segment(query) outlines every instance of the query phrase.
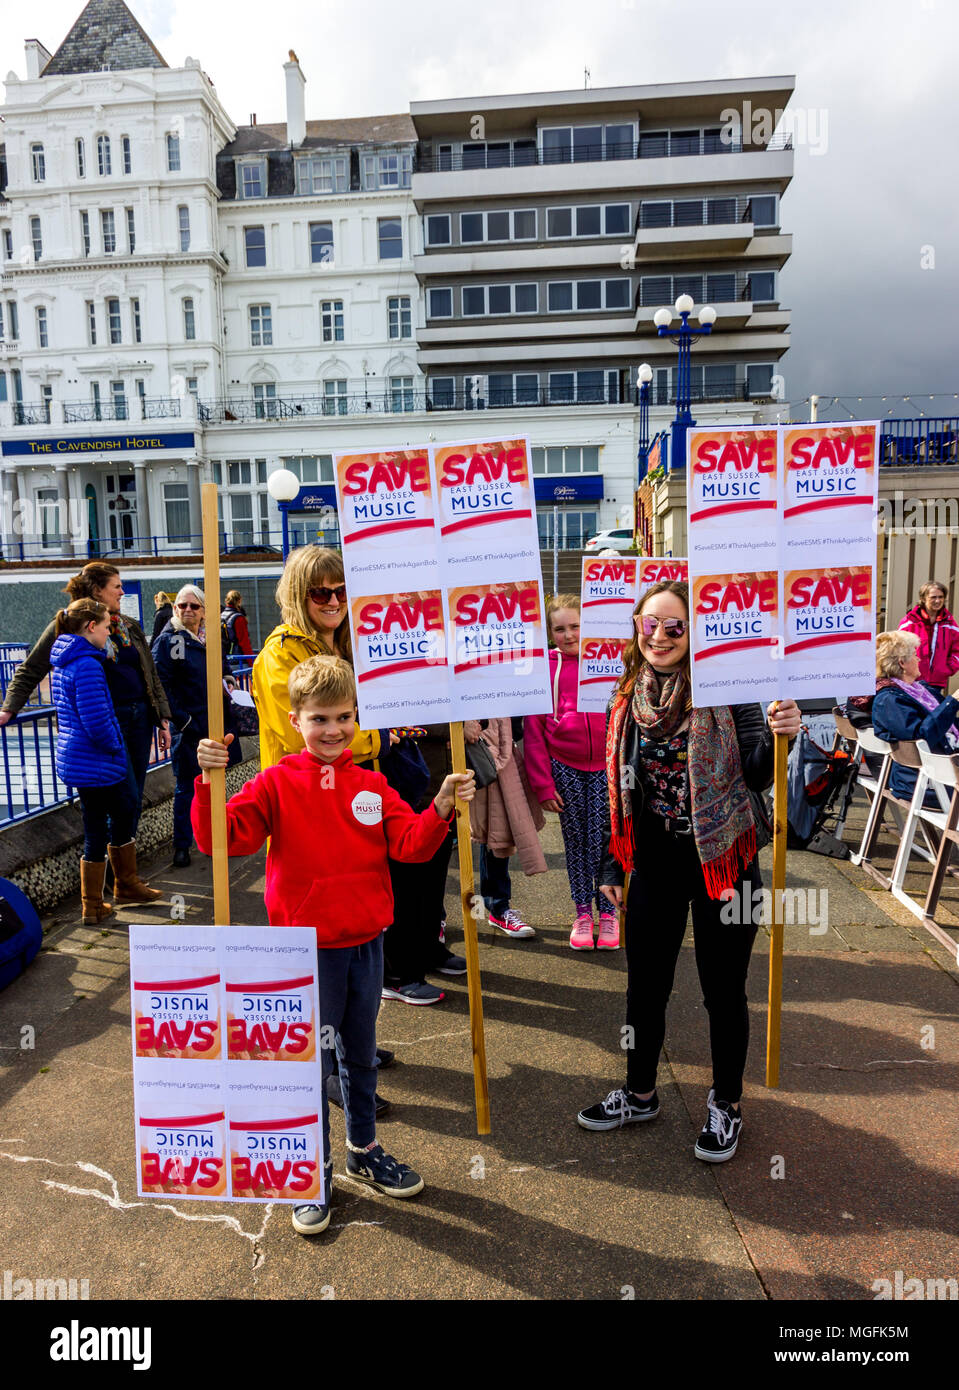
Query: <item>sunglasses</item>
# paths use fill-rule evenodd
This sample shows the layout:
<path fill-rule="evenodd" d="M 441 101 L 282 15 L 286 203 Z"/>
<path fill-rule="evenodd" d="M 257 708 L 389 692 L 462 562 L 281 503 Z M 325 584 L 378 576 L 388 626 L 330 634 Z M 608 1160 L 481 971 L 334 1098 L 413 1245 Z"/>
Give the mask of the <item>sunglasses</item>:
<path fill-rule="evenodd" d="M 309 588 L 308 593 L 309 599 L 318 604 L 324 604 L 329 602 L 334 596 L 338 604 L 346 601 L 346 585 L 340 585 L 332 589 L 324 586 Z"/>
<path fill-rule="evenodd" d="M 181 610 L 193 610 L 200 611 L 203 607 L 203 605 L 196 603 L 180 603 L 176 606 Z"/>
<path fill-rule="evenodd" d="M 635 621 L 640 626 L 644 637 L 651 638 L 661 624 L 666 636 L 671 639 L 679 638 L 686 634 L 689 626 L 688 620 L 682 620 L 674 618 L 660 619 L 654 616 L 637 615 Z"/>

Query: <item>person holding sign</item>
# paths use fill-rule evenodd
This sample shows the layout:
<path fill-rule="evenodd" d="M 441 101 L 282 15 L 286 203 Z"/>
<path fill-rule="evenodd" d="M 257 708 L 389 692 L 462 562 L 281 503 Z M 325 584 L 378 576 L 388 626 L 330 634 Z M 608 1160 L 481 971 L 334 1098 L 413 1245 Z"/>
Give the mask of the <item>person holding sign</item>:
<path fill-rule="evenodd" d="M 594 950 L 593 900 L 597 903 L 599 922 L 596 949 L 616 950 L 620 946 L 619 917 L 612 913 L 608 899 L 599 892 L 597 875 L 607 841 L 603 839 L 607 802 L 605 767 L 605 724 L 601 714 L 577 713 L 577 695 L 581 614 L 579 597 L 572 594 L 550 598 L 546 615 L 553 700 L 552 715 L 528 715 L 524 724 L 524 751 L 527 775 L 534 792 L 544 809 L 559 814 L 572 899 L 577 913 L 569 939 L 573 950 Z"/>
<path fill-rule="evenodd" d="M 290 723 L 303 739 L 306 748 L 261 772 L 226 804 L 229 854 L 254 854 L 269 836 L 265 898 L 271 926 L 313 926 L 317 934 L 321 1024 L 335 1031 L 346 1123 L 348 1175 L 389 1197 L 410 1198 L 424 1189 L 422 1177 L 384 1152 L 376 1140 L 375 1113 L 376 1064 L 375 1027 L 383 980 L 383 933 L 394 917 L 388 861 L 426 862 L 447 837 L 456 795 L 468 803 L 474 795 L 473 773 L 450 774 L 426 809 L 417 815 L 389 785 L 382 774 L 357 768 L 350 750 L 356 731 L 356 688 L 352 668 L 341 658 L 320 656 L 297 665 L 289 680 Z M 196 782 L 193 823 L 198 845 L 208 855 L 212 847 L 209 769 L 227 766 L 229 738 L 222 743 L 204 738 L 197 752 L 203 774 Z M 327 1166 L 324 1203 L 293 1207 L 293 1228 L 302 1235 L 319 1234 L 330 1220 L 329 1104 L 325 1083 L 331 1072 L 330 1047 L 323 1047 L 322 1127 Z"/>
<path fill-rule="evenodd" d="M 801 714 L 792 699 L 772 703 L 765 716 L 759 704 L 692 708 L 689 663 L 689 605 L 687 584 L 668 581 L 651 587 L 634 612 L 635 635 L 624 650 L 624 672 L 610 706 L 606 748 L 610 812 L 609 851 L 599 873 L 604 893 L 617 908 L 622 904 L 624 875 L 632 873 L 626 916 L 628 1059 L 626 1085 L 577 1115 L 580 1126 L 594 1131 L 652 1119 L 660 1112 L 655 1077 L 665 1032 L 665 1013 L 691 904 L 697 967 L 709 1018 L 713 1073 L 705 1123 L 693 1152 L 705 1162 L 723 1162 L 735 1155 L 742 1124 L 740 1101 L 749 1034 L 745 980 L 756 929 L 752 915 L 753 892 L 760 884 L 757 852 L 770 837 L 758 794 L 772 783 L 775 734 L 796 735 Z"/>

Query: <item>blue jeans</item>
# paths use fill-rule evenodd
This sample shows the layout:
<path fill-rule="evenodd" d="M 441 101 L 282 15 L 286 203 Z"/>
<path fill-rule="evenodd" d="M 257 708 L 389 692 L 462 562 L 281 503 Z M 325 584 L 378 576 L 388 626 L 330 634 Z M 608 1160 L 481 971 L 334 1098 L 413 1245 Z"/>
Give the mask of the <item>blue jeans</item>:
<path fill-rule="evenodd" d="M 335 1029 L 335 1045 L 342 1091 L 347 1138 L 354 1146 L 364 1147 L 376 1140 L 375 1097 L 377 1076 L 375 1026 L 380 1005 L 383 980 L 383 938 L 382 933 L 373 940 L 358 946 L 339 948 L 320 948 L 318 952 L 318 973 L 321 1037 L 327 1037 L 329 1028 Z M 327 1174 L 331 1173 L 329 1106 L 325 1082 L 332 1071 L 332 1049 L 321 1047 L 323 1084 L 321 1100 L 324 1153 Z"/>
<path fill-rule="evenodd" d="M 511 894 L 511 881 L 509 871 L 509 858 L 500 858 L 487 849 L 485 845 L 480 846 L 480 890 L 489 912 L 501 919 L 510 904 Z"/>
<path fill-rule="evenodd" d="M 121 846 L 134 838 L 136 811 L 133 792 L 127 779 L 111 785 L 76 789 L 81 808 L 84 830 L 84 843 L 83 858 L 90 862 L 102 862 L 106 860 L 107 845 Z"/>
<path fill-rule="evenodd" d="M 128 760 L 127 778 L 135 801 L 135 812 L 131 837 L 135 834 L 141 812 L 146 773 L 149 763 L 154 725 L 152 709 L 147 701 L 142 700 L 115 706 L 115 711 L 127 750 Z"/>
<path fill-rule="evenodd" d="M 197 749 L 199 738 L 188 731 L 173 735 L 171 749 L 171 758 L 176 781 L 173 802 L 173 849 L 189 849 L 193 843 L 193 833 L 191 819 L 191 810 L 194 793 L 194 782 L 200 771 L 197 759 Z"/>

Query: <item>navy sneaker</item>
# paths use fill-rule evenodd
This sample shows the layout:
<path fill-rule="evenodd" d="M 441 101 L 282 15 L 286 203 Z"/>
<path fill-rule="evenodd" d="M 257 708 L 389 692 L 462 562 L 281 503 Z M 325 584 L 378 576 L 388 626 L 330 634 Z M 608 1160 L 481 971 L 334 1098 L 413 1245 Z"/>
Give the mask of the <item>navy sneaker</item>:
<path fill-rule="evenodd" d="M 291 1219 L 294 1230 L 305 1237 L 321 1233 L 328 1227 L 330 1220 L 330 1206 L 328 1202 L 322 1205 L 315 1205 L 309 1204 L 291 1207 Z"/>
<path fill-rule="evenodd" d="M 603 1101 L 579 1112 L 577 1120 L 581 1127 L 596 1131 L 610 1130 L 630 1123 L 646 1121 L 656 1117 L 659 1113 L 658 1095 L 655 1090 L 648 1100 L 641 1100 L 633 1093 L 625 1089 L 611 1091 Z"/>
<path fill-rule="evenodd" d="M 694 1149 L 695 1156 L 703 1161 L 715 1163 L 727 1161 L 735 1155 L 742 1126 L 742 1113 L 733 1110 L 730 1103 L 716 1099 L 715 1090 L 710 1089 L 707 1101 L 707 1117 Z"/>
<path fill-rule="evenodd" d="M 370 1185 L 382 1194 L 398 1198 L 407 1198 L 418 1194 L 425 1186 L 423 1179 L 406 1165 L 399 1163 L 391 1156 L 386 1154 L 381 1145 L 377 1144 L 373 1149 L 359 1152 L 348 1148 L 346 1160 L 347 1175 Z"/>
<path fill-rule="evenodd" d="M 376 1065 L 382 1069 L 385 1069 L 393 1065 L 395 1058 L 395 1052 L 386 1049 L 376 1048 Z"/>
<path fill-rule="evenodd" d="M 449 976 L 461 976 L 467 974 L 467 962 L 465 958 L 452 954 L 450 954 L 437 969 L 439 973 Z"/>
<path fill-rule="evenodd" d="M 426 982 L 416 982 L 394 985 L 384 982 L 381 996 L 383 1000 L 399 1000 L 408 1004 L 420 1006 L 431 1005 L 441 1002 L 445 997 L 444 992 Z"/>

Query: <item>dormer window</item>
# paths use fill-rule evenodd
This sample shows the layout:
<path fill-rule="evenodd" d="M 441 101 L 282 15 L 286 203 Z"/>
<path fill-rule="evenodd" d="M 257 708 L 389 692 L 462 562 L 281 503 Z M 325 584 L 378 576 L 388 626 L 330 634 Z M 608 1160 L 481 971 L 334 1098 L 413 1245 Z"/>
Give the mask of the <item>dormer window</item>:
<path fill-rule="evenodd" d="M 341 193 L 349 190 L 349 157 L 345 155 L 300 157 L 295 161 L 296 175 L 296 188 L 297 194 Z"/>
<path fill-rule="evenodd" d="M 410 188 L 411 184 L 412 164 L 412 151 L 392 150 L 366 154 L 361 156 L 362 180 L 362 189 L 367 190 Z"/>
<path fill-rule="evenodd" d="M 237 191 L 239 197 L 245 199 L 265 197 L 267 183 L 266 160 L 256 160 L 254 161 L 243 161 L 238 164 Z"/>

